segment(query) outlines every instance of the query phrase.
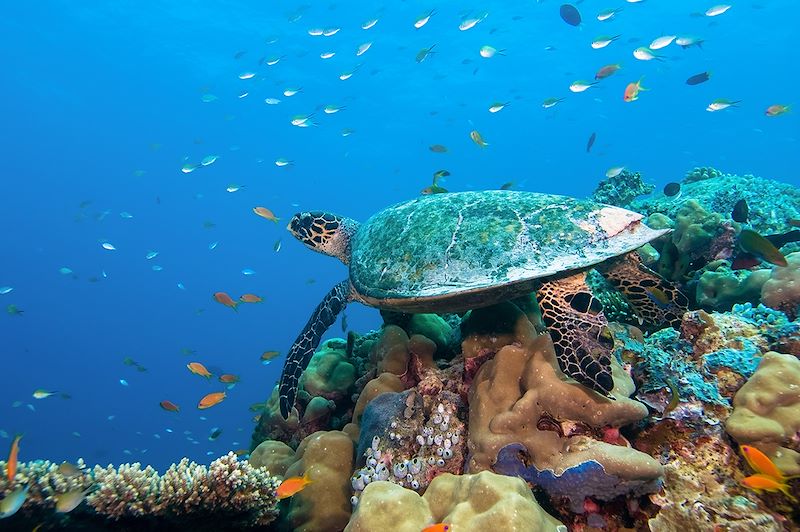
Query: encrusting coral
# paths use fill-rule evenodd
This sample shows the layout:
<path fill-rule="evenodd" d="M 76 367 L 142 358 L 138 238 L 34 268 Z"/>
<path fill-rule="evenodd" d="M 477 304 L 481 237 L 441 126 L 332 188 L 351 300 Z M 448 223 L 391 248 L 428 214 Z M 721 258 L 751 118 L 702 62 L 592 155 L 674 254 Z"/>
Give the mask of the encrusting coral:
<path fill-rule="evenodd" d="M 454 530 L 476 530 L 558 532 L 566 532 L 566 526 L 545 512 L 534 499 L 531 492 L 522 479 L 485 472 L 469 475 L 442 474 L 434 479 L 423 496 L 419 496 L 416 492 L 385 481 L 376 481 L 367 486 L 345 532 L 370 532 L 380 530 L 398 532 L 416 532 L 434 523 L 445 522 L 451 525 Z"/>
<path fill-rule="evenodd" d="M 756 371 L 734 396 L 734 410 L 725 425 L 727 431 L 739 444 L 751 444 L 763 451 L 775 462 L 785 475 L 800 475 L 800 411 L 800 359 L 794 356 L 772 352 L 768 352 L 764 356 Z"/>
<path fill-rule="evenodd" d="M 29 485 L 28 495 L 18 514 L 11 520 L 19 518 L 39 522 L 58 519 L 60 526 L 70 526 L 69 523 L 109 523 L 120 521 L 133 526 L 166 526 L 191 519 L 204 522 L 194 529 L 218 529 L 224 526 L 250 527 L 268 525 L 278 515 L 275 491 L 281 481 L 264 469 L 254 467 L 246 461 L 239 461 L 232 451 L 206 466 L 184 459 L 173 465 L 162 475 L 149 466 L 142 468 L 139 463 L 103 467 L 99 466 L 75 476 L 67 476 L 59 472 L 59 465 L 44 461 L 20 464 L 14 483 L 9 483 L 4 477 L 0 478 L 0 493 L 7 496 L 16 486 Z M 80 506 L 69 514 L 56 516 L 52 511 L 56 494 L 92 488 L 86 499 L 86 506 Z M 0 469 L 5 469 L 5 463 L 0 461 Z"/>

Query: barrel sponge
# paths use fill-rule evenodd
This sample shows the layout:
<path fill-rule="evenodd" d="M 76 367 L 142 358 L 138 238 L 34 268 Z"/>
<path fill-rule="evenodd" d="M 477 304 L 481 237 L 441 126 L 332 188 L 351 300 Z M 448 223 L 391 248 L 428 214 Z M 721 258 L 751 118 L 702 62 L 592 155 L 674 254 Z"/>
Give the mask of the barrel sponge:
<path fill-rule="evenodd" d="M 774 267 L 770 278 L 764 283 L 761 293 L 762 304 L 783 312 L 791 319 L 797 318 L 800 305 L 800 251 L 787 255 L 788 267 Z"/>
<path fill-rule="evenodd" d="M 734 410 L 726 422 L 726 431 L 741 444 L 752 444 L 772 457 L 785 474 L 790 475 L 800 474 L 800 454 L 782 446 L 791 445 L 800 430 L 800 361 L 795 356 L 768 351 L 763 357 L 755 373 L 737 392 L 733 401 Z"/>
<path fill-rule="evenodd" d="M 534 531 L 548 532 L 566 531 L 566 527 L 543 510 L 535 500 L 525 482 L 520 479 L 485 471 L 477 474 L 467 475 L 454 475 L 447 473 L 437 476 L 431 483 L 422 497 L 415 492 L 386 481 L 372 482 L 366 487 L 345 532 L 384 530 L 416 532 L 433 523 L 442 522 L 452 525 L 454 530 L 473 530 Z"/>

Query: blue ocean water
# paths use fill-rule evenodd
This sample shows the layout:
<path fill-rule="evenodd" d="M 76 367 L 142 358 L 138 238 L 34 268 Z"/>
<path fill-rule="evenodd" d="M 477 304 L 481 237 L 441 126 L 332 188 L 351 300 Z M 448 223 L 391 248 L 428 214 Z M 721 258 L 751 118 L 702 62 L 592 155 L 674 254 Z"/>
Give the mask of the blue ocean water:
<path fill-rule="evenodd" d="M 24 433 L 20 459 L 85 460 L 91 464 L 142 461 L 161 469 L 185 456 L 204 463 L 229 450 L 248 447 L 253 424 L 249 404 L 266 400 L 278 377 L 283 356 L 317 302 L 347 271 L 336 260 L 306 251 L 284 228 L 292 213 L 301 209 L 329 210 L 362 220 L 381 207 L 417 196 L 438 169 L 452 174 L 438 183 L 450 191 L 495 188 L 512 181 L 515 189 L 588 196 L 610 167 L 623 165 L 659 185 L 678 180 L 692 167 L 709 165 L 732 173 L 750 173 L 798 184 L 800 116 L 796 110 L 772 119 L 763 114 L 770 104 L 798 104 L 793 34 L 800 7 L 793 1 L 734 2 L 730 10 L 713 18 L 702 14 L 715 3 L 695 0 L 587 1 L 576 4 L 584 19 L 576 28 L 559 18 L 559 2 L 344 2 L 318 3 L 217 1 L 79 3 L 55 1 L 5 4 L 0 23 L 3 77 L 0 86 L 2 189 L 0 196 L 0 285 L 14 289 L 0 296 L 3 383 L 0 392 L 0 446 L 16 433 Z M 195 407 L 202 396 L 226 386 L 190 373 L 185 364 L 196 361 L 241 378 L 222 403 L 202 412 Z M 663 60 L 639 61 L 631 52 L 664 34 L 698 36 L 703 46 L 662 48 Z M 349 328 L 362 332 L 379 325 L 377 311 L 353 305 L 346 310 Z M 219 291 L 262 295 L 264 303 L 240 305 L 237 313 L 211 299 Z M 574 80 L 592 80 L 600 66 L 620 62 L 623 69 L 581 94 L 568 90 Z M 642 78 L 643 91 L 636 102 L 623 102 L 625 86 Z M 711 113 L 705 107 L 714 99 L 742 100 L 736 107 Z M 253 206 L 268 206 L 281 220 L 276 225 L 252 213 Z M 622 36 L 605 48 L 593 49 L 589 44 L 599 35 Z M 625 8 L 609 21 L 599 22 L 595 14 L 612 6 Z M 219 159 L 188 174 L 180 170 L 213 154 Z M 710 81 L 688 87 L 688 76 L 711 70 Z M 261 352 L 274 349 L 283 353 L 268 366 L 260 363 Z M 291 125 L 292 116 L 313 114 L 310 128 Z M 40 401 L 31 396 L 36 388 L 60 392 Z M 180 405 L 179 414 L 160 409 L 162 399 Z M 469 138 L 477 129 L 489 145 L 482 149 Z M 488 59 L 479 54 L 484 44 L 502 51 Z M 413 21 L 435 9 L 428 23 L 416 30 Z M 471 30 L 459 31 L 460 21 L 481 19 Z M 541 102 L 551 96 L 565 99 L 547 110 Z M 415 60 L 420 50 L 436 45 L 422 63 Z M 487 111 L 494 102 L 510 102 L 498 113 Z M 309 34 L 311 29 L 336 30 L 331 36 Z M 217 441 L 207 440 L 213 427 L 223 429 Z M 325 105 L 345 106 L 335 114 L 324 113 Z M 338 323 L 325 337 L 344 336 Z M 597 140 L 588 154 L 585 145 L 593 132 Z M 23 311 L 20 316 L 4 312 L 10 304 Z M 148 371 L 122 363 L 129 356 Z M 365 42 L 373 45 L 359 57 L 355 51 Z M 447 147 L 446 154 L 429 150 L 436 143 Z"/>

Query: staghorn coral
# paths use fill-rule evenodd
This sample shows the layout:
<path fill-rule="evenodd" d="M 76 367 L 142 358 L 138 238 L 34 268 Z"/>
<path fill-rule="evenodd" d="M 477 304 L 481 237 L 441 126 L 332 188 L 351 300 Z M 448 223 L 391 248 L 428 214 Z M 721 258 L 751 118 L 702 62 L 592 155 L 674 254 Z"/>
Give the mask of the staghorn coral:
<path fill-rule="evenodd" d="M 761 299 L 764 304 L 774 309 L 782 311 L 791 319 L 797 318 L 800 310 L 800 251 L 787 255 L 788 267 L 773 267 L 769 278 L 763 285 L 761 292 Z"/>
<path fill-rule="evenodd" d="M 566 532 L 566 527 L 540 507 L 523 481 L 518 479 L 485 471 L 477 474 L 459 476 L 450 474 L 444 474 L 435 478 L 423 496 L 389 482 L 377 481 L 366 487 L 363 498 L 345 529 L 346 532 L 369 532 L 379 530 L 390 530 L 400 532 L 417 532 L 428 525 L 438 522 L 446 522 L 456 530 L 526 530 L 544 532 Z"/>
<path fill-rule="evenodd" d="M 771 457 L 786 475 L 800 475 L 800 411 L 800 360 L 794 356 L 769 351 L 764 356 L 756 371 L 734 396 L 734 411 L 727 420 L 725 426 L 728 433 L 741 444 L 753 444 Z"/>
<path fill-rule="evenodd" d="M 59 464 L 44 460 L 40 460 L 23 463 L 19 463 L 16 475 L 13 482 L 9 482 L 4 473 L 0 477 L 0 494 L 4 497 L 16 488 L 23 485 L 28 485 L 29 489 L 23 511 L 33 508 L 40 509 L 51 509 L 55 507 L 55 494 L 76 491 L 82 491 L 92 486 L 93 482 L 91 475 L 87 474 L 83 460 L 79 459 L 76 465 L 85 473 L 77 476 L 69 476 L 62 474 L 59 470 Z M 6 472 L 6 462 L 0 460 L 0 471 Z"/>
<path fill-rule="evenodd" d="M 30 485 L 29 495 L 19 512 L 33 521 L 40 522 L 52 517 L 52 508 L 55 503 L 54 494 L 95 486 L 93 490 L 86 498 L 86 504 L 92 513 L 74 511 L 68 518 L 92 523 L 123 521 L 129 524 L 166 526 L 170 523 L 179 523 L 188 519 L 201 520 L 213 528 L 219 528 L 214 522 L 239 527 L 263 526 L 272 522 L 277 515 L 277 502 L 274 491 L 281 482 L 264 469 L 254 467 L 245 461 L 238 461 L 236 455 L 231 452 L 206 466 L 184 459 L 173 465 L 162 475 L 149 466 L 143 467 L 138 463 L 104 467 L 96 466 L 78 477 L 66 477 L 58 472 L 58 466 L 49 462 L 35 462 L 21 464 L 15 482 Z M 7 494 L 11 489 L 7 482 L 0 481 L 0 493 Z"/>

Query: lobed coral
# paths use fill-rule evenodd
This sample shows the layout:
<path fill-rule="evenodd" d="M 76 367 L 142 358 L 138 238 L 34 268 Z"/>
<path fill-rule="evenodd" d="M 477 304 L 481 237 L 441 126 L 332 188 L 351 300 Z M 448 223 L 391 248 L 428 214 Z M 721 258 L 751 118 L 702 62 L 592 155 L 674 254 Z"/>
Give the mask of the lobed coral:
<path fill-rule="evenodd" d="M 341 531 L 350 517 L 350 473 L 353 468 L 353 442 L 346 433 L 339 431 L 321 431 L 305 438 L 298 447 L 295 457 L 295 462 L 286 469 L 286 477 L 308 475 L 312 482 L 288 501 L 287 511 L 281 515 L 281 523 L 292 530 L 311 532 Z"/>
<path fill-rule="evenodd" d="M 772 308 L 783 312 L 792 319 L 797 318 L 800 313 L 800 252 L 790 253 L 786 258 L 789 266 L 783 267 L 774 267 L 768 279 L 763 285 L 761 292 L 761 299 L 764 304 Z"/>
<path fill-rule="evenodd" d="M 725 425 L 727 431 L 739 444 L 752 444 L 769 455 L 786 475 L 800 475 L 800 411 L 800 360 L 794 356 L 769 351 L 764 356 L 756 371 L 734 396 L 734 410 Z"/>
<path fill-rule="evenodd" d="M 344 532 L 369 532 L 379 530 L 390 530 L 400 532 L 416 532 L 433 523 L 446 522 L 456 530 L 534 530 L 542 532 L 566 532 L 566 526 L 548 514 L 540 507 L 523 481 L 519 479 L 485 471 L 477 474 L 467 475 L 444 474 L 435 478 L 423 496 L 395 484 L 383 481 L 372 482 L 365 490 L 361 500 Z"/>
<path fill-rule="evenodd" d="M 558 368 L 549 336 L 536 337 L 531 324 L 523 317 L 529 329 L 530 341 L 519 346 L 507 345 L 479 369 L 469 391 L 469 457 L 466 468 L 470 472 L 489 470 L 523 477 L 545 489 L 550 495 L 568 497 L 575 511 L 581 512 L 586 496 L 609 500 L 625 493 L 640 493 L 658 490 L 662 469 L 656 460 L 632 448 L 619 433 L 619 427 L 639 421 L 647 415 L 647 407 L 627 397 L 634 391 L 633 382 L 617 363 L 613 366 L 614 388 L 612 401 L 574 383 L 566 381 Z"/>
<path fill-rule="evenodd" d="M 762 287 L 770 276 L 770 269 L 746 270 L 732 270 L 728 261 L 720 260 L 708 264 L 698 278 L 695 297 L 699 306 L 708 310 L 726 311 L 731 309 L 734 304 L 750 303 L 757 305 L 761 299 Z"/>

